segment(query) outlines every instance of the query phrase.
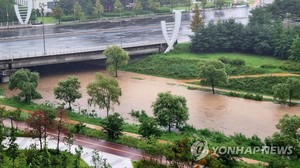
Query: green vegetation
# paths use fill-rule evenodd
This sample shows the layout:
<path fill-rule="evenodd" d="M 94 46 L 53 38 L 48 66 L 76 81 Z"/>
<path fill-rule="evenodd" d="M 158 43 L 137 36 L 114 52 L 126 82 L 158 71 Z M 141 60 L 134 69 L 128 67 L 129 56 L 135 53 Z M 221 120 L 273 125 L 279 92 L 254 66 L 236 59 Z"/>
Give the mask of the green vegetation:
<path fill-rule="evenodd" d="M 129 64 L 121 68 L 122 69 L 128 71 L 158 76 L 171 78 L 184 79 L 194 79 L 199 78 L 200 66 L 208 61 L 214 60 L 218 60 L 222 58 L 243 60 L 246 64 L 244 66 L 240 66 L 236 65 L 226 64 L 225 68 L 228 75 L 248 75 L 253 74 L 274 73 L 278 73 L 290 71 L 295 72 L 300 72 L 300 67 L 298 64 L 270 57 L 245 54 L 233 53 L 224 53 L 202 54 L 197 54 L 189 53 L 188 44 L 178 44 L 172 52 L 165 54 L 159 54 L 153 55 L 143 59 L 131 61 Z"/>
<path fill-rule="evenodd" d="M 49 17 L 44 17 L 44 22 L 45 24 L 56 23 L 57 21 L 54 17 L 48 16 Z M 43 20 L 43 18 L 41 17 L 37 17 L 36 21 L 37 23 L 41 23 Z"/>
<path fill-rule="evenodd" d="M 267 77 L 250 77 L 233 79 L 229 79 L 228 83 L 218 83 L 217 87 L 222 88 L 239 91 L 254 93 L 266 95 L 273 95 L 273 91 L 272 87 L 279 83 L 284 83 L 289 79 L 291 78 L 296 79 L 300 79 L 300 77 L 280 77 L 271 76 Z M 201 81 L 201 85 L 210 86 L 210 83 L 205 81 Z M 195 84 L 199 84 L 199 82 L 195 82 Z M 300 96 L 299 96 L 295 98 L 300 98 Z"/>

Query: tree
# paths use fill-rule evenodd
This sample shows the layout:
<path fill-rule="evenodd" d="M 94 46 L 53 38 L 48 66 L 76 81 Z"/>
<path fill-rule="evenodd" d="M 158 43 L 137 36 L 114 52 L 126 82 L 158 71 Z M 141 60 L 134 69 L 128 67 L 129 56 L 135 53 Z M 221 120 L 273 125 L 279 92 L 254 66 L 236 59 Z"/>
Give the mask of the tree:
<path fill-rule="evenodd" d="M 64 15 L 63 7 L 62 9 L 57 3 L 54 8 L 52 10 L 52 16 L 59 21 L 59 25 L 61 23 L 61 19 Z"/>
<path fill-rule="evenodd" d="M 278 33 L 278 34 L 275 40 L 275 48 L 274 55 L 279 58 L 282 59 L 288 59 L 289 53 L 289 51 L 292 45 L 294 38 L 295 40 L 296 32 L 294 30 L 290 29 L 286 30 L 283 28 L 282 27 L 282 31 Z"/>
<path fill-rule="evenodd" d="M 226 0 L 214 0 L 215 2 L 216 7 L 215 5 L 215 7 L 221 10 L 224 5 L 226 4 Z"/>
<path fill-rule="evenodd" d="M 281 84 L 275 84 L 277 85 L 273 86 L 272 91 L 273 89 L 273 97 L 276 102 L 283 104 L 285 104 L 288 98 L 288 89 L 286 84 L 285 84 L 279 83 Z"/>
<path fill-rule="evenodd" d="M 207 0 L 201 0 L 201 4 L 204 11 L 205 11 L 206 3 L 207 5 Z"/>
<path fill-rule="evenodd" d="M 289 59 L 293 61 L 300 62 L 300 37 L 298 34 L 294 39 L 292 43 L 291 47 L 289 51 Z"/>
<path fill-rule="evenodd" d="M 63 140 L 64 144 L 68 146 L 68 150 L 70 154 L 71 152 L 71 148 L 73 144 L 74 140 L 74 136 L 71 132 L 67 132 L 66 136 L 63 138 Z"/>
<path fill-rule="evenodd" d="M 115 114 L 110 115 L 106 118 L 104 119 L 103 126 L 104 132 L 107 133 L 108 137 L 111 139 L 115 139 L 120 138 L 118 137 L 122 135 L 124 120 L 118 113 L 113 113 Z"/>
<path fill-rule="evenodd" d="M 67 112 L 63 109 L 59 108 L 57 111 L 57 120 L 58 118 L 56 126 L 57 130 L 57 152 L 59 152 L 59 147 L 61 136 L 61 132 L 65 132 L 68 130 L 64 128 L 66 127 L 65 126 L 64 122 L 67 117 Z"/>
<path fill-rule="evenodd" d="M 206 81 L 210 82 L 212 89 L 213 94 L 215 94 L 215 89 L 214 89 L 216 85 L 220 82 L 227 82 L 227 75 L 225 69 L 225 67 L 223 63 L 219 61 L 211 61 L 206 63 L 200 67 L 200 78 L 204 78 Z"/>
<path fill-rule="evenodd" d="M 183 124 L 187 121 L 189 117 L 188 110 L 186 103 L 186 99 L 184 97 L 180 96 L 173 95 L 169 92 L 164 92 L 166 93 L 160 93 L 159 92 L 158 97 L 152 106 L 153 108 L 154 114 L 160 126 L 168 127 L 168 131 L 170 132 L 173 124 L 175 124 L 177 128 L 178 127 Z"/>
<path fill-rule="evenodd" d="M 18 149 L 19 145 L 15 142 L 16 140 L 16 129 L 14 127 L 12 121 L 11 124 L 11 128 L 9 141 L 8 145 L 7 154 L 11 159 L 12 161 L 12 165 L 13 163 L 12 167 L 15 167 L 15 160 L 18 156 L 19 154 Z"/>
<path fill-rule="evenodd" d="M 90 97 L 88 100 L 88 104 L 90 105 L 94 105 L 94 106 L 98 105 L 100 109 L 106 108 L 107 113 L 107 117 L 109 112 L 109 111 L 115 103 L 119 104 L 119 98 L 121 95 L 121 89 L 118 84 L 117 80 L 111 77 L 104 77 L 102 74 L 98 73 L 96 75 L 96 81 L 93 82 L 87 85 L 87 92 Z"/>
<path fill-rule="evenodd" d="M 196 32 L 202 25 L 203 27 L 203 21 L 200 15 L 200 11 L 198 6 L 196 3 L 195 8 L 193 12 L 194 14 L 191 24 L 191 28 L 192 32 Z"/>
<path fill-rule="evenodd" d="M 118 77 L 118 69 L 122 66 L 126 65 L 128 63 L 129 57 L 128 53 L 121 48 L 117 46 L 110 46 L 112 47 L 108 47 L 104 52 L 104 55 L 107 57 L 106 62 L 108 71 L 113 72 L 115 72 L 115 77 Z"/>
<path fill-rule="evenodd" d="M 95 6 L 93 8 L 93 15 L 99 19 L 101 14 L 104 12 L 104 8 L 101 4 L 100 0 L 96 0 L 95 2 Z"/>
<path fill-rule="evenodd" d="M 299 95 L 300 91 L 300 80 L 293 78 L 288 78 L 286 82 L 286 83 L 288 90 L 289 105 L 291 106 L 292 104 L 291 100 Z"/>
<path fill-rule="evenodd" d="M 80 20 L 81 20 L 81 19 L 84 15 L 84 13 L 82 7 L 79 2 L 76 2 L 73 7 L 74 11 L 74 17 Z"/>
<path fill-rule="evenodd" d="M 43 110 L 39 110 L 35 112 L 30 114 L 26 121 L 26 124 L 33 129 L 30 131 L 35 134 L 38 138 L 40 143 L 40 149 L 42 150 L 43 148 L 42 139 L 46 140 L 46 139 L 47 135 L 47 128 L 49 128 L 50 123 L 44 111 Z M 46 143 L 46 141 L 45 140 L 45 145 Z"/>
<path fill-rule="evenodd" d="M 300 80 L 293 78 L 288 78 L 286 82 L 282 84 L 278 84 L 273 87 L 274 91 L 274 99 L 280 103 L 286 103 L 287 98 L 289 100 L 289 104 L 291 107 L 292 103 L 291 100 L 294 98 L 299 96 L 300 94 Z"/>
<path fill-rule="evenodd" d="M 120 12 L 124 10 L 123 4 L 122 4 L 120 0 L 115 0 L 114 4 L 115 10 L 115 11 L 120 13 Z"/>
<path fill-rule="evenodd" d="M 158 137 L 161 135 L 161 132 L 159 128 L 158 129 L 158 124 L 156 120 L 154 119 L 156 118 L 148 117 L 141 117 L 143 118 L 139 118 L 140 123 L 138 133 L 143 137 L 149 139 L 147 138 L 153 137 L 157 138 Z"/>
<path fill-rule="evenodd" d="M 99 155 L 99 151 L 95 150 L 93 152 L 92 159 L 93 160 L 91 160 L 94 165 L 93 167 L 95 168 L 99 167 L 104 168 L 112 168 L 112 166 L 108 163 L 107 163 L 106 159 L 103 159 L 102 156 Z"/>
<path fill-rule="evenodd" d="M 158 8 L 160 7 L 160 2 L 157 0 L 148 0 L 148 5 L 150 9 L 155 11 L 159 9 Z"/>
<path fill-rule="evenodd" d="M 69 105 L 69 109 L 71 109 L 71 103 L 75 102 L 76 99 L 80 99 L 82 96 L 83 95 L 79 92 L 80 84 L 78 77 L 73 76 L 69 76 L 66 80 L 63 80 L 59 81 L 58 86 L 54 88 L 54 94 L 56 99 L 63 100 Z"/>
<path fill-rule="evenodd" d="M 30 70 L 26 69 L 21 69 L 19 70 L 18 70 L 10 77 L 9 84 L 8 83 L 10 91 L 11 90 L 18 89 L 21 91 L 18 95 L 21 99 L 23 97 L 25 98 L 25 102 L 29 102 L 33 99 L 41 98 L 41 96 L 36 89 L 38 85 L 39 78 L 39 74 L 36 72 L 30 72 Z"/>
<path fill-rule="evenodd" d="M 79 147 L 75 148 L 75 154 L 76 152 L 75 156 L 76 158 L 74 162 L 74 168 L 80 168 L 80 166 L 81 154 L 83 153 L 83 149 L 82 146 L 77 146 Z"/>
<path fill-rule="evenodd" d="M 141 0 L 134 0 L 133 10 L 138 13 L 140 13 L 143 9 L 141 2 Z"/>

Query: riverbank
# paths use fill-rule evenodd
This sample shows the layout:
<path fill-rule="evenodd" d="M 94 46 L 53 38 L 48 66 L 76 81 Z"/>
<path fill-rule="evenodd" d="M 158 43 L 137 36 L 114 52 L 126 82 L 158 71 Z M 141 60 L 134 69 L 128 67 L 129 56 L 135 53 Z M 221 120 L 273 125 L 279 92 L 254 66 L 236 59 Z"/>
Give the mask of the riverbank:
<path fill-rule="evenodd" d="M 188 137 L 198 136 L 203 138 L 209 142 L 210 147 L 214 147 L 223 146 L 227 144 L 230 144 L 234 146 L 251 146 L 254 144 L 260 146 L 264 143 L 256 136 L 252 136 L 251 138 L 247 138 L 241 134 L 236 134 L 233 136 L 228 137 L 221 133 L 217 132 L 210 131 L 206 129 L 202 130 L 196 130 L 190 127 L 185 128 L 179 133 L 171 133 L 163 132 L 162 138 L 168 137 L 168 142 L 174 142 L 181 139 Z M 94 136 L 99 132 L 103 135 L 101 127 L 97 125 L 101 122 L 101 119 L 97 118 L 89 117 L 71 112 L 69 112 L 69 117 L 76 120 L 67 120 L 65 122 L 73 125 L 79 122 L 88 121 L 90 123 L 97 124 L 95 125 L 84 123 L 88 129 L 84 129 L 79 133 L 86 136 L 90 137 L 103 139 L 108 140 L 106 136 Z M 269 161 L 275 158 L 279 159 L 279 156 L 262 154 L 258 153 L 253 155 L 241 155 L 241 161 L 234 167 L 245 167 L 252 166 L 259 168 L 264 166 L 261 165 L 266 165 Z M 139 144 L 143 141 L 138 134 L 129 134 L 124 132 L 120 140 L 114 141 L 112 142 L 118 143 L 132 147 L 139 148 Z M 26 110 L 20 109 L 26 113 L 33 113 L 33 111 L 28 110 L 29 109 L 37 109 L 41 105 L 35 104 L 27 105 L 21 102 L 11 99 L 6 99 L 10 101 L 3 101 L 4 99 L 0 99 L 0 104 L 13 104 L 11 102 L 18 107 L 22 107 L 27 109 Z M 291 159 L 288 164 L 292 167 L 297 164 L 297 161 Z M 6 106 L 7 109 L 12 110 L 17 110 L 11 107 Z M 159 143 L 168 143 L 165 141 L 161 141 L 160 139 Z M 137 127 L 139 126 L 133 125 L 131 127 Z M 83 160 L 87 161 L 88 157 Z M 86 120 L 86 118 L 92 119 L 90 120 Z M 86 131 L 90 132 L 88 135 Z M 74 119 L 74 113 L 76 117 Z M 27 118 L 23 118 L 24 121 Z M 135 141 L 137 143 L 131 143 Z"/>

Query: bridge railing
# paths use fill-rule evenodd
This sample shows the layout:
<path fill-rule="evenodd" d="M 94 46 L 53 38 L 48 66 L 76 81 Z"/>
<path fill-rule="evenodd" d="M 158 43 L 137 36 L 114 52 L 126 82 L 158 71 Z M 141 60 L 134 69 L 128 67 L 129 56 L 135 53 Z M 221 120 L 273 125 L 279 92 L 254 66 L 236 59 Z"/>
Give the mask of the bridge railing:
<path fill-rule="evenodd" d="M 12 54 L 4 55 L 0 56 L 0 61 L 3 60 L 11 60 L 24 58 L 41 57 L 52 56 L 70 54 L 87 53 L 92 52 L 103 51 L 108 47 L 114 45 L 105 45 L 107 46 L 90 47 L 86 48 L 72 49 L 56 50 L 52 51 L 46 51 L 46 53 L 45 55 L 42 51 L 40 52 L 31 53 L 17 54 Z M 166 42 L 162 41 L 159 41 L 155 42 L 145 42 L 125 43 L 121 45 L 119 44 L 114 44 L 121 47 L 125 49 L 126 51 L 126 48 L 136 47 L 140 47 L 154 45 L 162 45 Z"/>

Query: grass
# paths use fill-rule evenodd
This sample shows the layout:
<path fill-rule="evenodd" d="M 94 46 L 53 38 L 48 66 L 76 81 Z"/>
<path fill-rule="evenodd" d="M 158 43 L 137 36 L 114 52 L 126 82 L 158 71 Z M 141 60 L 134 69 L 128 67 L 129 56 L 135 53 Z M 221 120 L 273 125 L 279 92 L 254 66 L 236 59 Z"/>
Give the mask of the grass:
<path fill-rule="evenodd" d="M 299 79 L 300 81 L 300 77 L 282 77 L 270 76 L 268 77 L 252 77 L 233 79 L 229 79 L 228 83 L 219 83 L 218 82 L 217 87 L 236 91 L 248 92 L 250 93 L 268 95 L 273 95 L 273 92 L 272 87 L 277 84 L 280 83 L 284 83 L 288 78 L 292 78 Z M 209 82 L 203 81 L 200 84 L 205 86 L 210 86 Z M 199 83 L 200 82 L 195 82 L 192 84 L 199 84 Z"/>
<path fill-rule="evenodd" d="M 237 75 L 246 75 L 275 73 L 279 73 L 288 72 L 280 68 L 280 64 L 281 65 L 288 61 L 280 60 L 272 57 L 252 55 L 247 54 L 235 53 L 225 53 L 203 54 L 198 54 L 190 53 L 187 48 L 188 48 L 188 44 L 180 44 L 175 47 L 175 50 L 169 53 L 165 54 L 162 53 L 150 56 L 143 59 L 139 59 L 131 61 L 128 65 L 122 67 L 123 70 L 128 71 L 150 75 L 158 76 L 163 77 L 181 79 L 187 79 L 198 78 L 199 71 L 200 69 L 200 65 L 212 60 L 217 60 L 222 57 L 233 59 L 241 59 L 245 61 L 245 66 L 235 66 L 226 64 L 227 73 L 232 76 Z M 262 66 L 265 66 L 268 65 L 268 68 L 262 68 Z"/>
<path fill-rule="evenodd" d="M 172 132 L 164 132 L 160 138 L 160 139 L 172 142 L 184 138 L 197 136 L 204 139 L 208 141 L 210 145 L 210 147 L 215 146 L 226 146 L 226 144 L 242 146 L 249 146 L 251 144 L 261 144 L 260 140 L 254 140 L 250 138 L 240 138 L 240 136 L 236 136 L 234 139 L 234 136 L 227 136 L 220 132 L 215 131 L 211 131 L 207 129 L 197 130 L 192 127 L 188 126 L 183 129 L 180 133 Z M 101 125 L 102 119 L 88 117 L 77 113 L 69 112 L 69 118 L 74 120 L 88 123 L 97 125 Z M 122 136 L 117 140 L 112 140 L 113 142 L 121 144 L 132 147 L 137 148 L 139 143 L 144 143 L 146 141 L 135 138 L 127 136 Z M 15 105 L 27 109 L 36 109 L 39 105 L 32 103 L 28 104 L 21 102 L 16 99 L 0 99 L 0 104 L 6 103 L 6 105 Z M 109 140 L 104 132 L 97 130 L 84 127 L 80 133 L 86 136 L 112 141 Z M 259 154 L 253 155 L 243 155 L 243 156 L 254 159 L 267 162 L 279 156 L 270 156 Z M 125 124 L 124 131 L 136 133 L 138 132 L 138 125 Z M 288 161 L 291 167 L 298 164 L 294 159 Z M 74 126 L 69 126 L 70 131 L 74 133 Z M 242 167 L 247 167 L 242 163 L 237 166 Z M 250 167 L 256 168 L 260 167 L 256 165 Z"/>
<path fill-rule="evenodd" d="M 55 23 L 59 22 L 53 17 L 44 17 L 44 23 L 46 24 Z M 37 18 L 36 22 L 39 23 L 43 21 L 43 17 L 37 17 Z"/>

